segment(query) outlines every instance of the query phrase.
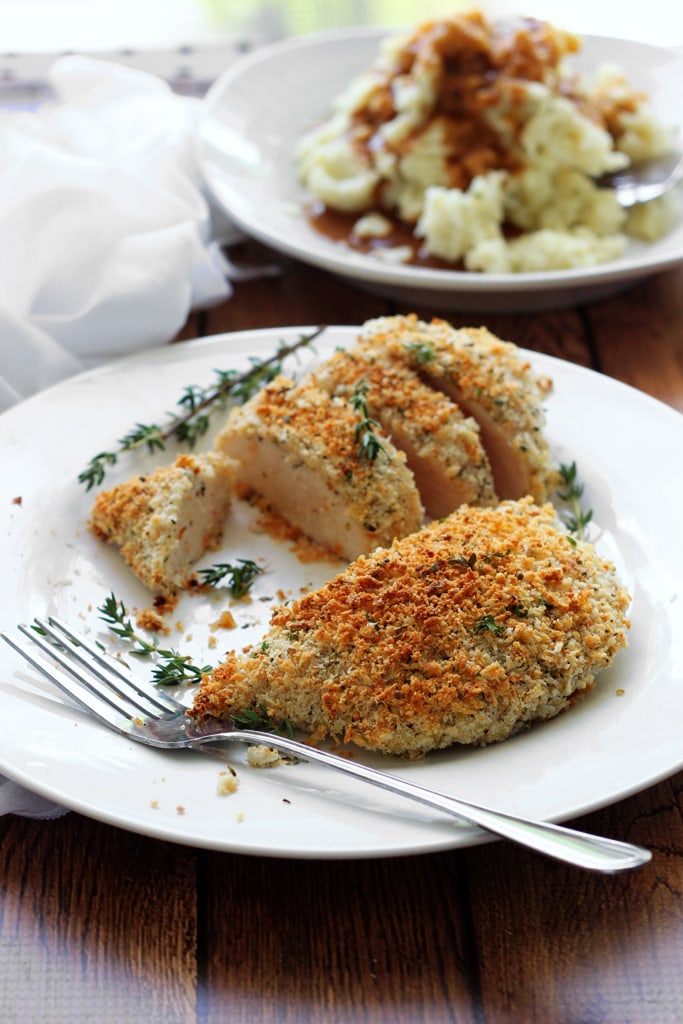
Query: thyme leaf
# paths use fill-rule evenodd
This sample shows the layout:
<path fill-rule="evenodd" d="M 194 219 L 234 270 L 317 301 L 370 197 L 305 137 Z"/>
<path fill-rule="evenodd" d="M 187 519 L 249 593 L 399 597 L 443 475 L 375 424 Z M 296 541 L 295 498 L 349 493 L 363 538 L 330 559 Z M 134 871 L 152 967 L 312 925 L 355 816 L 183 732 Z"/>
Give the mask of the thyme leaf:
<path fill-rule="evenodd" d="M 224 407 L 228 399 L 244 402 L 282 371 L 282 361 L 296 351 L 311 344 L 326 328 L 322 326 L 288 345 L 281 344 L 275 354 L 262 360 L 252 359 L 250 369 L 242 373 L 232 370 L 216 370 L 213 383 L 203 388 L 195 385 L 186 386 L 176 404 L 179 410 L 168 414 L 164 424 L 148 424 L 136 423 L 132 429 L 117 441 L 115 449 L 95 454 L 78 477 L 78 482 L 84 485 L 88 491 L 102 483 L 108 469 L 116 464 L 123 453 L 145 447 L 150 452 L 164 450 L 168 441 L 174 439 L 191 447 L 209 430 L 211 412 Z"/>
<path fill-rule="evenodd" d="M 432 343 L 428 341 L 423 341 L 419 342 L 412 342 L 405 345 L 405 350 L 415 361 L 418 366 L 422 366 L 426 365 L 436 357 L 436 351 Z"/>
<path fill-rule="evenodd" d="M 455 565 L 459 567 L 473 569 L 476 563 L 477 557 L 476 553 L 473 553 L 468 556 L 460 555 L 453 556 L 449 560 L 450 564 Z"/>
<path fill-rule="evenodd" d="M 378 421 L 369 416 L 366 400 L 369 393 L 369 385 L 366 378 L 362 378 L 355 383 L 353 392 L 350 400 L 355 412 L 360 416 L 360 421 L 355 430 L 355 440 L 358 446 L 357 458 L 375 461 L 381 452 L 388 456 L 384 446 L 374 432 L 380 425 Z"/>
<path fill-rule="evenodd" d="M 239 729 L 255 730 L 294 738 L 294 729 L 289 721 L 277 722 L 272 718 L 263 704 L 259 704 L 256 709 L 246 709 L 239 713 L 231 715 L 232 722 Z"/>
<path fill-rule="evenodd" d="M 159 659 L 153 670 L 152 679 L 156 685 L 177 685 L 185 682 L 198 683 L 204 674 L 212 671 L 212 666 L 207 665 L 202 667 L 194 666 L 190 656 L 180 654 L 175 650 L 161 648 L 157 636 L 150 641 L 137 632 L 129 616 L 123 601 L 119 601 L 112 592 L 97 609 L 101 618 L 107 625 L 110 631 L 120 639 L 130 643 L 129 654 L 142 658 L 154 656 Z"/>
<path fill-rule="evenodd" d="M 248 559 L 237 559 L 238 564 L 222 563 L 217 563 L 208 568 L 197 570 L 203 585 L 218 586 L 226 577 L 230 578 L 228 584 L 230 595 L 235 598 L 240 598 L 246 595 L 250 589 L 255 578 L 264 571 L 256 562 Z"/>
<path fill-rule="evenodd" d="M 577 463 L 573 462 L 569 465 L 561 465 L 559 471 L 564 489 L 557 489 L 557 496 L 571 507 L 564 515 L 564 521 L 569 533 L 574 535 L 582 541 L 585 537 L 585 531 L 587 526 L 592 519 L 592 510 L 584 511 L 581 506 L 581 501 L 584 491 L 584 485 L 578 481 Z"/>
<path fill-rule="evenodd" d="M 505 632 L 505 627 L 495 621 L 494 617 L 491 613 L 487 613 L 480 618 L 474 625 L 473 630 L 476 634 L 487 630 L 496 636 L 502 636 Z"/>

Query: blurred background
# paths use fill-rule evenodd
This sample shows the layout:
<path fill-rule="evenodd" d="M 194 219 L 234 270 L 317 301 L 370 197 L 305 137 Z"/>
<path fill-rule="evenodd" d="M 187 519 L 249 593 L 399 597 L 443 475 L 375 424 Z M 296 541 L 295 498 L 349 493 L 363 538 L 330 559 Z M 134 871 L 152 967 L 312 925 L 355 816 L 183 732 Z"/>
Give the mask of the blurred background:
<path fill-rule="evenodd" d="M 487 15 L 524 14 L 552 21 L 560 27 L 582 32 L 623 37 L 664 46 L 683 46 L 683 6 L 675 0 L 651 0 L 646 4 L 614 4 L 591 0 L 535 0 L 528 6 L 506 0 L 492 0 L 478 5 L 464 0 L 0 0 L 0 100 L 30 103 L 40 97 L 45 74 L 54 57 L 65 52 L 80 52 L 137 65 L 169 79 L 179 91 L 201 93 L 225 66 L 249 48 L 290 35 L 322 31 L 355 24 L 410 25 L 427 17 L 479 6 Z"/>
<path fill-rule="evenodd" d="M 6 51 L 56 50 L 90 48 L 104 50 L 129 47 L 171 46 L 215 42 L 235 34 L 259 34 L 272 38 L 287 34 L 312 32 L 352 24 L 404 24 L 440 13 L 477 6 L 491 15 L 508 12 L 550 19 L 563 27 L 611 35 L 618 35 L 663 45 L 683 44 L 683 6 L 673 0 L 651 0 L 646 4 L 626 3 L 614 4 L 591 0 L 538 0 L 520 5 L 509 0 L 492 0 L 475 5 L 458 0 L 0 0 L 0 49 Z"/>

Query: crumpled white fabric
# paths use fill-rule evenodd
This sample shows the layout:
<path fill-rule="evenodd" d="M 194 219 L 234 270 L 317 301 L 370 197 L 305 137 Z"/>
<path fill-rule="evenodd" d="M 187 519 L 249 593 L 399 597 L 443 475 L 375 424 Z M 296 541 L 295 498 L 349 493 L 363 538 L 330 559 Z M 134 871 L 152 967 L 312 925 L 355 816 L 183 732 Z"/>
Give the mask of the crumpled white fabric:
<path fill-rule="evenodd" d="M 0 410 L 92 364 L 170 341 L 183 325 L 191 309 L 205 308 L 231 297 L 230 275 L 235 270 L 222 254 L 219 245 L 240 236 L 225 220 L 218 238 L 196 163 L 193 137 L 199 101 L 175 95 L 164 81 L 141 71 L 88 57 L 66 56 L 53 63 L 50 78 L 56 101 L 32 113 L 0 111 Z M 0 814 L 12 813 L 35 818 L 56 818 L 66 810 L 0 775 Z"/>
<path fill-rule="evenodd" d="M 47 799 L 27 790 L 13 781 L 0 776 L 0 815 L 13 813 L 19 816 L 40 819 L 55 819 L 68 813 L 68 809 L 52 802 Z"/>
<path fill-rule="evenodd" d="M 86 56 L 64 56 L 53 63 L 49 79 L 57 99 L 34 112 L 0 111 L 0 410 L 87 365 L 169 341 L 183 325 L 190 311 L 220 302 L 231 296 L 230 267 L 212 230 L 210 207 L 201 185 L 193 138 L 200 101 L 174 94 L 166 82 L 146 72 Z"/>

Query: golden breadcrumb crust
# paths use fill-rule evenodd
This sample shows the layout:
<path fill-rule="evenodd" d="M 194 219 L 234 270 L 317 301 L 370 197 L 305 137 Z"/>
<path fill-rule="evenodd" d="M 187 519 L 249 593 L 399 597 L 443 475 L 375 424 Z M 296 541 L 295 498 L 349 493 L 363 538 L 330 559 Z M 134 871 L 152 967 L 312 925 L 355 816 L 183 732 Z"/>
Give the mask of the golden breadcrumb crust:
<path fill-rule="evenodd" d="M 361 557 L 324 587 L 276 610 L 262 642 L 247 655 L 233 654 L 202 682 L 191 713 L 197 720 L 209 715 L 224 720 L 246 709 L 263 708 L 276 720 L 288 720 L 317 739 L 325 737 L 392 754 L 415 756 L 456 743 L 485 744 L 506 739 L 533 720 L 553 717 L 569 705 L 626 644 L 628 595 L 617 580 L 614 568 L 587 543 L 569 537 L 549 504 L 539 508 L 528 497 L 492 508 L 462 507 L 444 521 L 435 522 L 391 546 Z"/>
<path fill-rule="evenodd" d="M 224 456 L 211 453 L 203 455 L 179 455 L 172 465 L 163 466 L 144 476 L 137 476 L 97 495 L 88 525 L 96 537 L 120 547 L 120 553 L 141 581 L 156 594 L 171 596 L 189 583 L 192 564 L 206 551 L 216 549 L 222 540 L 225 520 L 231 502 L 236 464 Z"/>

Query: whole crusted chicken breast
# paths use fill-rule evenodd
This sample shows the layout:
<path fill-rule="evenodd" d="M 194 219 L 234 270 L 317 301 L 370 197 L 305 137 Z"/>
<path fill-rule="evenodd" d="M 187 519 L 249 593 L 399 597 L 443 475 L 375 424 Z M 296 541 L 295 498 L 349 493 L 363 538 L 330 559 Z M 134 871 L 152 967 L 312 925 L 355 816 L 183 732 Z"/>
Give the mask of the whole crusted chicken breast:
<path fill-rule="evenodd" d="M 588 544 L 568 536 L 550 504 L 539 508 L 528 497 L 492 508 L 462 507 L 451 516 L 357 560 L 324 587 L 276 610 L 262 642 L 245 655 L 234 653 L 202 682 L 190 714 L 200 720 L 208 716 L 225 720 L 248 709 L 264 709 L 274 720 L 286 720 L 319 740 L 325 737 L 390 754 L 416 756 L 457 743 L 482 745 L 505 739 L 535 720 L 551 718 L 569 706 L 626 644 L 628 595 L 618 581 L 614 567 Z"/>

